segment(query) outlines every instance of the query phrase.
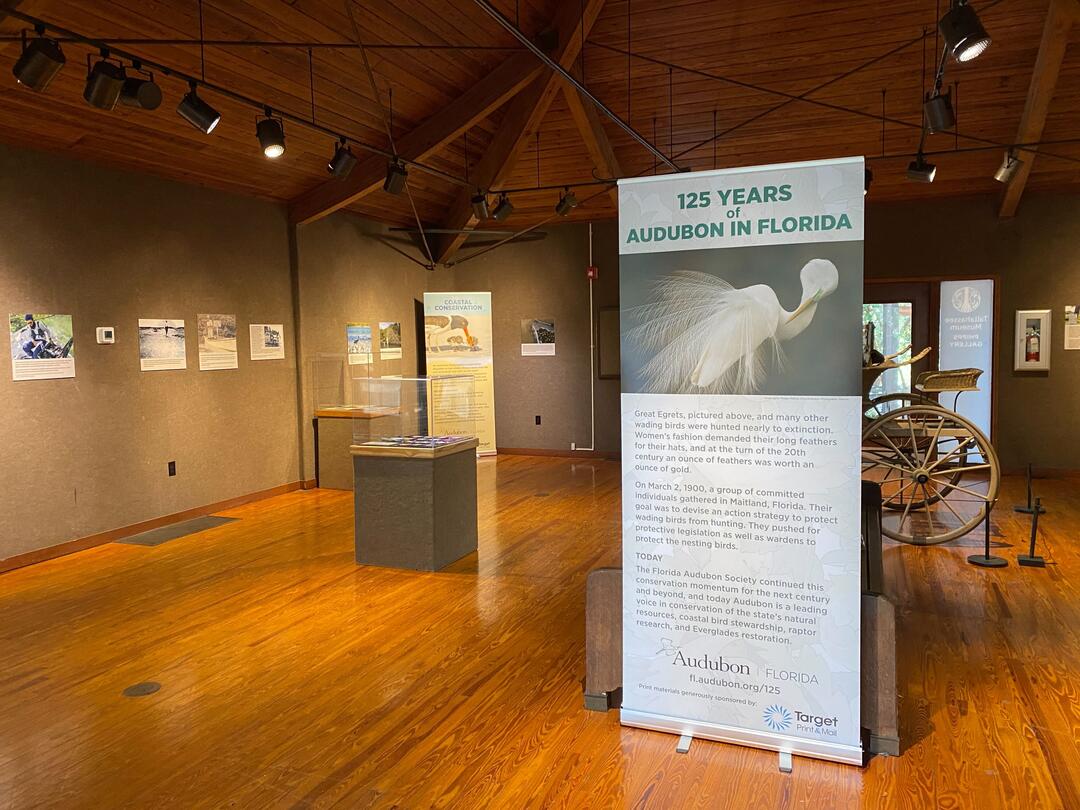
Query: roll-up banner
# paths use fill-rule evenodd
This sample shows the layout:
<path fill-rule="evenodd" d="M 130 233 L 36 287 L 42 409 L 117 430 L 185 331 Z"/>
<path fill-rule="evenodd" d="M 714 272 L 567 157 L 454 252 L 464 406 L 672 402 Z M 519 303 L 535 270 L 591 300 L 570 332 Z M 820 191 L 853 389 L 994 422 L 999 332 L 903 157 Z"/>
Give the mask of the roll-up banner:
<path fill-rule="evenodd" d="M 474 425 L 479 440 L 478 455 L 496 454 L 494 395 L 493 380 L 492 305 L 490 292 L 454 292 L 450 293 L 424 293 L 424 300 L 427 373 L 430 377 L 468 375 L 474 378 L 472 412 L 467 420 L 458 414 L 444 422 Z M 431 407 L 440 407 L 436 401 Z M 433 419 L 439 414 L 429 414 Z"/>
<path fill-rule="evenodd" d="M 861 309 L 863 286 L 863 159 L 854 158 L 622 180 L 619 184 L 623 505 L 623 724 L 860 764 L 860 529 Z"/>

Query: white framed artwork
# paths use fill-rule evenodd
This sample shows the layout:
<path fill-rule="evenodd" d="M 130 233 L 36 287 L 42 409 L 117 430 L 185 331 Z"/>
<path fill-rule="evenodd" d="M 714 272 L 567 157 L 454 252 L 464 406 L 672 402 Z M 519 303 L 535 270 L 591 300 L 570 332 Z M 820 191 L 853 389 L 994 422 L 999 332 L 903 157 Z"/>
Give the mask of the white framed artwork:
<path fill-rule="evenodd" d="M 1050 370 L 1051 324 L 1051 312 L 1048 308 L 1039 310 L 1016 310 L 1016 326 L 1014 338 L 1014 371 L 1031 371 Z"/>

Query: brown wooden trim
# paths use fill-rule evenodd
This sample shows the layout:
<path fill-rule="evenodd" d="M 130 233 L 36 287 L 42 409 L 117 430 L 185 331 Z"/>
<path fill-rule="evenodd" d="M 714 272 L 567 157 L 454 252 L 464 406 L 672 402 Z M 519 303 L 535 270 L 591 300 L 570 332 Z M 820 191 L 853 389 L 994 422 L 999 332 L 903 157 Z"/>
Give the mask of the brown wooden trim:
<path fill-rule="evenodd" d="M 202 506 L 120 527 L 44 548 L 34 550 L 0 560 L 0 574 L 13 570 L 68 555 L 168 525 L 217 512 L 305 488 L 304 482 L 296 481 L 290 483 Z"/>
<path fill-rule="evenodd" d="M 1043 30 L 1015 143 L 1036 143 L 1041 139 L 1069 41 L 1069 35 L 1075 14 L 1076 0 L 1051 0 L 1047 12 Z M 1037 156 L 1035 152 L 1022 152 L 1019 156 L 1022 161 L 1013 177 L 1003 190 L 1000 201 L 999 217 L 1006 218 L 1014 216 Z"/>
<path fill-rule="evenodd" d="M 612 460 L 620 460 L 622 454 L 618 451 L 584 450 L 569 450 L 537 448 L 512 448 L 498 447 L 498 454 L 526 456 L 561 457 L 570 458 Z"/>

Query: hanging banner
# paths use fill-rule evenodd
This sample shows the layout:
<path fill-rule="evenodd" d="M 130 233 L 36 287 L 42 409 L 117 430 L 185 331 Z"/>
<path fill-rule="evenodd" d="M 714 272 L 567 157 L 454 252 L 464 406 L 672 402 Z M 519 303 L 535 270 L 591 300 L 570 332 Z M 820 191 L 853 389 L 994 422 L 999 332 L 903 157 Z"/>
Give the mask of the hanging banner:
<path fill-rule="evenodd" d="M 619 184 L 623 506 L 623 724 L 860 764 L 860 566 L 861 310 L 863 283 L 863 159 L 851 159 L 623 180 Z"/>
<path fill-rule="evenodd" d="M 493 372 L 491 292 L 486 292 L 424 293 L 425 331 L 427 372 L 430 377 L 452 376 L 466 374 L 474 377 L 474 387 L 470 414 L 442 414 L 433 412 L 428 415 L 433 424 L 473 424 L 479 440 L 478 455 L 496 453 Z M 438 409 L 440 402 L 459 402 L 460 398 L 440 399 L 431 405 Z"/>
<path fill-rule="evenodd" d="M 978 368 L 984 370 L 978 381 L 979 391 L 963 392 L 959 397 L 949 393 L 938 395 L 940 403 L 952 408 L 955 401 L 956 411 L 973 422 L 987 437 L 991 439 L 991 400 L 993 369 L 994 283 L 992 279 L 941 282 L 939 324 L 940 345 L 938 367 L 943 369 Z"/>

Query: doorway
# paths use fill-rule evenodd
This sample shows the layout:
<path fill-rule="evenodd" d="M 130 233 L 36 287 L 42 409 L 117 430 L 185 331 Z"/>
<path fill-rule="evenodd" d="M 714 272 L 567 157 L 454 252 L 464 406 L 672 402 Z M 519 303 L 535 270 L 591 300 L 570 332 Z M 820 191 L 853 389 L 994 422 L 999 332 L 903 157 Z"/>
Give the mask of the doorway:
<path fill-rule="evenodd" d="M 874 324 L 876 350 L 885 356 L 898 355 L 895 359 L 900 363 L 928 346 L 935 347 L 936 337 L 933 333 L 937 318 L 932 317 L 936 285 L 929 282 L 900 282 L 877 283 L 868 280 L 864 291 L 863 322 Z M 906 365 L 883 372 L 871 390 L 871 397 L 897 393 L 909 393 L 919 373 L 936 367 L 936 351 L 932 350 L 928 355 L 913 365 Z"/>

